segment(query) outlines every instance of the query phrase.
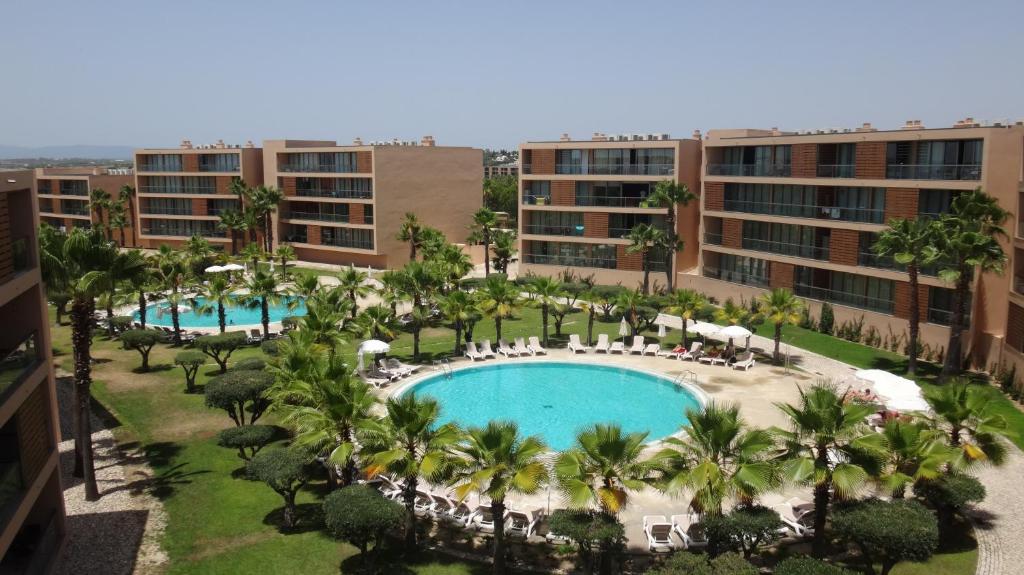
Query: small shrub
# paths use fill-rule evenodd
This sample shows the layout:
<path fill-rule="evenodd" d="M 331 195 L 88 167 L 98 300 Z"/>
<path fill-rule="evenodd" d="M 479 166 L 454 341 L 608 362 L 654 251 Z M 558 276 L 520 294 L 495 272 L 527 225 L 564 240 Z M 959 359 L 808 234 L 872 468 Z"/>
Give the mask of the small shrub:
<path fill-rule="evenodd" d="M 182 368 L 185 374 L 186 386 L 186 393 L 195 393 L 195 381 L 198 371 L 202 365 L 206 363 L 207 356 L 201 352 L 194 350 L 187 350 L 178 353 L 174 359 L 174 363 Z"/>
<path fill-rule="evenodd" d="M 405 518 L 405 511 L 403 505 L 385 498 L 372 488 L 364 485 L 352 485 L 330 493 L 324 500 L 323 509 L 327 531 L 334 537 L 348 542 L 359 549 L 361 558 L 365 563 L 368 546 L 372 541 L 375 556 L 380 548 L 384 536 L 387 531 L 397 529 L 402 525 Z"/>
<path fill-rule="evenodd" d="M 141 364 L 140 371 L 145 372 L 149 372 L 149 355 L 152 349 L 161 340 L 161 335 L 155 331 L 139 329 L 133 329 L 122 332 L 119 337 L 124 349 L 133 349 L 140 353 L 141 357 Z"/>
<path fill-rule="evenodd" d="M 195 343 L 195 348 L 210 357 L 216 362 L 220 369 L 220 373 L 227 372 L 227 362 L 233 352 L 247 343 L 247 337 L 244 332 L 236 331 L 210 335 L 205 335 L 198 338 Z"/>
<path fill-rule="evenodd" d="M 835 320 L 832 306 L 828 303 L 823 303 L 821 308 L 820 317 L 818 324 L 818 328 L 819 332 L 831 335 L 833 333 Z"/>
<path fill-rule="evenodd" d="M 612 563 L 615 555 L 624 547 L 625 539 L 624 527 L 615 516 L 605 513 L 589 511 L 575 511 L 559 509 L 553 512 L 549 521 L 550 530 L 571 540 L 576 544 L 581 563 L 588 572 L 593 572 L 598 564 L 605 573 Z"/>
<path fill-rule="evenodd" d="M 205 402 L 208 407 L 224 410 L 237 426 L 250 425 L 254 424 L 269 406 L 269 401 L 263 394 L 274 382 L 274 376 L 264 371 L 241 370 L 228 372 L 211 379 L 207 384 L 205 390 Z M 250 419 L 246 421 L 247 411 Z"/>
<path fill-rule="evenodd" d="M 256 357 L 248 357 L 237 362 L 230 368 L 234 371 L 254 370 L 259 371 L 266 369 L 266 362 L 260 358 Z"/>
<path fill-rule="evenodd" d="M 286 316 L 281 319 L 282 329 L 296 329 L 300 322 L 301 318 L 297 316 Z"/>
<path fill-rule="evenodd" d="M 927 508 L 914 500 L 896 500 L 889 502 L 873 499 L 848 504 L 833 513 L 832 522 L 833 530 L 839 537 L 855 544 L 861 552 L 861 557 L 868 573 L 874 573 L 874 564 L 881 563 L 881 575 L 888 575 L 894 565 L 902 561 L 924 562 L 932 556 L 938 545 L 939 536 L 936 518 Z"/>
<path fill-rule="evenodd" d="M 970 504 L 981 502 L 986 496 L 985 486 L 975 477 L 964 474 L 946 474 L 930 480 L 920 481 L 913 486 L 914 494 L 935 510 L 939 521 L 940 535 L 948 541 L 955 516 Z"/>
<path fill-rule="evenodd" d="M 854 572 L 807 556 L 794 556 L 786 559 L 777 564 L 773 572 L 776 575 L 858 575 Z"/>
<path fill-rule="evenodd" d="M 758 575 L 758 571 L 756 567 L 747 561 L 744 557 L 737 553 L 731 552 L 720 555 L 711 560 L 712 575 Z"/>
<path fill-rule="evenodd" d="M 260 347 L 261 351 L 266 355 L 273 357 L 278 355 L 278 351 L 279 347 L 278 345 L 278 341 L 274 340 L 265 340 L 261 342 Z"/>
<path fill-rule="evenodd" d="M 253 456 L 272 441 L 276 434 L 276 427 L 268 425 L 248 425 L 240 427 L 232 427 L 222 430 L 218 435 L 218 445 L 228 448 L 237 449 L 239 457 L 246 461 L 251 460 Z"/>
<path fill-rule="evenodd" d="M 282 497 L 284 501 L 284 525 L 290 529 L 296 525 L 296 515 L 295 498 L 296 494 L 308 480 L 308 455 L 296 449 L 279 448 L 260 451 L 245 467 L 250 478 L 264 482 Z"/>
<path fill-rule="evenodd" d="M 815 321 L 811 315 L 809 307 L 805 305 L 802 309 L 800 314 L 800 318 L 798 326 L 804 329 L 813 330 L 817 330 L 817 326 Z"/>
<path fill-rule="evenodd" d="M 660 565 L 646 571 L 644 575 L 713 575 L 712 570 L 706 555 L 686 552 L 676 552 L 671 555 Z"/>
<path fill-rule="evenodd" d="M 742 551 L 744 558 L 749 558 L 759 546 L 770 544 L 779 538 L 779 531 L 784 525 L 776 511 L 761 506 L 738 507 L 727 514 L 707 517 L 701 522 L 709 541 L 708 551 L 713 557 L 729 551 Z"/>
<path fill-rule="evenodd" d="M 116 332 L 122 332 L 129 329 L 132 325 L 134 318 L 131 316 L 114 316 L 109 319 L 110 324 Z"/>

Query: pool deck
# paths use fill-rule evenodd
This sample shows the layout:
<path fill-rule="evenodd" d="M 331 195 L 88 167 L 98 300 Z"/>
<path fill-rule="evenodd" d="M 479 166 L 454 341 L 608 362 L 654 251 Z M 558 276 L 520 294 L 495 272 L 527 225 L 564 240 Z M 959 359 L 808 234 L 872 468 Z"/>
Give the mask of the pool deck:
<path fill-rule="evenodd" d="M 565 362 L 594 363 L 635 369 L 674 379 L 688 370 L 696 374 L 696 385 L 704 399 L 722 403 L 737 403 L 747 424 L 758 427 L 785 426 L 786 420 L 774 404 L 778 402 L 792 403 L 798 400 L 798 386 L 813 384 L 818 375 L 795 369 L 786 369 L 761 362 L 746 371 L 723 366 L 649 356 L 594 353 L 572 353 L 564 349 L 549 349 L 548 355 L 490 359 L 473 362 L 464 358 L 451 362 L 452 370 L 497 363 L 554 361 Z M 625 525 L 629 549 L 643 551 L 647 549 L 642 524 L 644 515 L 663 515 L 667 517 L 686 512 L 686 500 L 671 497 L 651 488 L 630 494 L 629 504 L 619 517 Z M 560 495 L 553 489 L 528 496 L 509 497 L 509 509 L 549 511 L 561 507 Z M 440 367 L 430 365 L 420 373 L 397 382 L 381 392 L 382 397 L 400 393 L 421 381 L 440 373 Z M 795 487 L 782 492 L 770 494 L 761 499 L 763 504 L 771 505 L 795 496 L 810 500 L 810 489 Z M 478 496 L 472 494 L 466 503 L 472 508 L 480 503 Z M 660 448 L 658 441 L 648 445 L 649 454 Z"/>

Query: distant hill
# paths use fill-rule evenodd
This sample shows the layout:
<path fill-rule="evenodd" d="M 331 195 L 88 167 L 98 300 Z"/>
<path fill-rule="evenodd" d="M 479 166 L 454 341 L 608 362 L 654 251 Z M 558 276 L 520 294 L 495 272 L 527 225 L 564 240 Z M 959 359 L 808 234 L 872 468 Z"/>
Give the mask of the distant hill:
<path fill-rule="evenodd" d="M 134 148 L 130 146 L 110 146 L 88 145 L 53 146 L 31 147 L 0 145 L 0 159 L 23 159 L 46 158 L 59 159 L 70 158 L 93 159 L 121 159 L 128 160 L 132 158 Z"/>

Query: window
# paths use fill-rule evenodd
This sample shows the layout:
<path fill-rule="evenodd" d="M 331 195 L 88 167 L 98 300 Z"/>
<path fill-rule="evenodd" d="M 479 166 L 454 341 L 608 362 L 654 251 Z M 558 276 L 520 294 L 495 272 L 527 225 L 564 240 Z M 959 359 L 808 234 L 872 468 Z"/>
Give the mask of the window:
<path fill-rule="evenodd" d="M 149 214 L 192 215 L 192 200 L 185 198 L 181 199 L 177 198 L 146 198 L 142 207 L 142 213 Z"/>
<path fill-rule="evenodd" d="M 556 174 L 582 174 L 583 151 L 578 149 L 572 150 L 556 150 Z"/>
<path fill-rule="evenodd" d="M 328 227 L 321 227 L 321 244 L 329 246 L 342 247 L 358 249 L 373 249 L 373 231 L 366 229 L 340 228 Z"/>
<path fill-rule="evenodd" d="M 345 198 L 368 199 L 372 197 L 372 179 L 368 178 L 316 178 L 302 177 L 296 179 L 296 194 L 300 196 Z"/>
<path fill-rule="evenodd" d="M 632 229 L 638 225 L 643 224 L 651 225 L 668 233 L 665 217 L 661 215 L 647 214 L 616 214 L 609 214 L 609 237 L 620 238 L 629 234 Z"/>
<path fill-rule="evenodd" d="M 226 237 L 226 231 L 218 229 L 218 222 L 208 220 L 146 219 L 143 225 L 148 226 L 143 228 L 142 233 L 148 235 L 187 237 L 198 235 L 206 237 Z"/>
<path fill-rule="evenodd" d="M 190 194 L 217 194 L 216 179 L 211 176 L 149 176 L 144 179 L 139 191 L 145 193 L 167 193 Z"/>
<path fill-rule="evenodd" d="M 576 236 L 582 236 L 584 232 L 583 214 L 578 212 L 564 212 L 530 211 L 527 215 L 527 222 L 524 228 L 524 232 L 530 234 Z"/>
<path fill-rule="evenodd" d="M 62 200 L 60 202 L 60 208 L 62 213 L 72 215 L 90 215 L 89 206 L 88 202 L 76 200 Z"/>
<path fill-rule="evenodd" d="M 199 154 L 198 167 L 200 172 L 239 172 L 240 158 L 239 154 L 233 153 L 223 153 L 219 154 Z"/>
<path fill-rule="evenodd" d="M 802 266 L 796 266 L 795 272 L 794 292 L 798 295 L 848 306 L 891 314 L 893 310 L 893 299 L 894 281 L 857 274 L 824 270 Z"/>
<path fill-rule="evenodd" d="M 706 260 L 703 269 L 705 277 L 741 284 L 765 287 L 769 286 L 769 262 L 763 259 L 710 252 L 705 255 Z"/>
<path fill-rule="evenodd" d="M 646 207 L 645 202 L 651 191 L 651 184 L 646 182 L 592 182 L 576 181 L 576 206 L 636 207 Z"/>
<path fill-rule="evenodd" d="M 363 204 L 363 218 L 365 224 L 373 224 L 374 218 L 374 206 L 370 204 Z"/>
<path fill-rule="evenodd" d="M 590 244 L 540 241 L 524 242 L 524 263 L 533 264 L 611 269 L 616 269 L 616 246 L 608 244 Z"/>
<path fill-rule="evenodd" d="M 954 310 L 954 290 L 930 285 L 928 297 L 927 322 L 943 325 L 950 325 L 952 322 L 952 317 Z M 971 299 L 969 294 L 964 306 L 965 314 L 963 322 L 965 327 L 969 325 L 970 321 Z"/>
<path fill-rule="evenodd" d="M 139 156 L 138 167 L 139 171 L 166 172 L 178 172 L 182 171 L 182 159 L 180 154 L 145 154 Z"/>
<path fill-rule="evenodd" d="M 303 243 L 308 243 L 307 238 L 307 226 L 300 224 L 288 224 L 284 229 L 284 240 L 288 242 Z"/>
<path fill-rule="evenodd" d="M 981 139 L 974 140 L 929 140 L 913 142 L 891 142 L 887 144 L 887 177 L 895 179 L 932 179 L 955 180 L 980 180 L 983 146 Z"/>
<path fill-rule="evenodd" d="M 59 191 L 60 195 L 89 196 L 88 184 L 86 181 L 80 180 L 61 180 L 59 186 Z"/>
<path fill-rule="evenodd" d="M 788 224 L 778 224 L 759 221 L 744 220 L 742 224 L 742 245 L 743 249 L 749 249 L 799 257 L 827 260 L 829 256 L 830 229 Z"/>
<path fill-rule="evenodd" d="M 918 214 L 924 217 L 936 219 L 940 216 L 949 212 L 953 198 L 957 192 L 952 190 L 923 189 L 919 191 L 918 204 Z"/>
<path fill-rule="evenodd" d="M 284 153 L 285 159 L 281 166 L 281 170 L 287 172 L 334 172 L 338 173 L 357 172 L 356 152 L 305 152 L 301 153 Z"/>
<path fill-rule="evenodd" d="M 523 194 L 522 203 L 526 205 L 541 205 L 550 204 L 551 198 L 550 185 L 550 181 L 544 181 L 528 180 L 523 182 Z"/>
<path fill-rule="evenodd" d="M 233 210 L 238 211 L 239 209 L 239 204 L 237 199 L 218 199 L 214 200 L 212 199 L 207 201 L 207 215 L 218 216 L 227 211 Z"/>

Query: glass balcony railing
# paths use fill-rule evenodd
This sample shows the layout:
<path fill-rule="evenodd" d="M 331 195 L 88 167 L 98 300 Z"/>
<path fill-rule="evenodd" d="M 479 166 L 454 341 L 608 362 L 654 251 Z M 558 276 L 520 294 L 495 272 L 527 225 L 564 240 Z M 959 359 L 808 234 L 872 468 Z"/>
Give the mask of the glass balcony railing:
<path fill-rule="evenodd" d="M 320 212 L 310 212 L 289 210 L 282 212 L 281 217 L 285 219 L 297 219 L 323 221 L 346 223 L 350 222 L 350 214 L 340 214 Z"/>
<path fill-rule="evenodd" d="M 305 163 L 283 163 L 279 165 L 279 171 L 284 172 L 315 173 L 357 173 L 356 166 L 352 165 L 327 163 L 323 164 Z"/>
<path fill-rule="evenodd" d="M 796 295 L 852 307 L 891 314 L 894 308 L 893 299 L 881 299 L 861 294 L 840 291 L 797 283 L 793 287 Z"/>
<path fill-rule="evenodd" d="M 339 247 L 370 250 L 374 249 L 373 242 L 369 240 L 362 240 L 347 238 L 337 238 L 321 237 L 321 245 Z"/>
<path fill-rule="evenodd" d="M 870 252 L 861 251 L 858 255 L 858 263 L 860 266 L 884 269 L 901 270 L 905 267 L 899 264 L 890 256 L 883 256 Z"/>
<path fill-rule="evenodd" d="M 39 348 L 38 341 L 38 332 L 32 332 L 13 348 L 6 350 L 0 350 L 0 398 L 9 389 L 30 373 L 44 361 L 44 355 Z"/>
<path fill-rule="evenodd" d="M 827 261 L 830 256 L 830 251 L 828 247 L 824 247 L 767 240 L 752 238 L 742 238 L 741 243 L 743 249 L 766 252 L 781 255 Z"/>
<path fill-rule="evenodd" d="M 851 178 L 855 177 L 855 166 L 852 164 L 819 164 L 817 167 L 817 177 L 834 178 Z"/>
<path fill-rule="evenodd" d="M 884 209 L 857 208 L 802 204 L 790 204 L 730 199 L 726 199 L 723 206 L 725 211 L 817 219 L 828 219 L 846 221 L 884 224 Z"/>
<path fill-rule="evenodd" d="M 1013 288 L 1015 292 L 1019 294 L 1024 295 L 1024 275 L 1018 275 L 1013 278 Z"/>
<path fill-rule="evenodd" d="M 88 209 L 80 209 L 70 208 L 66 206 L 61 206 L 61 211 L 60 213 L 68 215 L 87 216 L 91 215 Z M 54 211 L 49 213 L 55 213 Z"/>
<path fill-rule="evenodd" d="M 928 307 L 926 315 L 927 322 L 942 325 L 950 325 L 952 322 L 952 312 L 948 310 Z"/>
<path fill-rule="evenodd" d="M 232 165 L 218 164 L 208 164 L 200 163 L 198 166 L 198 171 L 203 172 L 238 173 L 240 168 L 237 164 Z"/>
<path fill-rule="evenodd" d="M 148 214 L 155 215 L 192 215 L 192 211 L 191 208 L 182 208 L 160 207 L 149 206 L 142 209 L 141 212 L 144 215 Z"/>
<path fill-rule="evenodd" d="M 523 233 L 529 234 L 542 235 L 571 236 L 584 236 L 584 226 L 581 224 L 577 225 L 523 225 Z"/>
<path fill-rule="evenodd" d="M 321 197 L 345 199 L 372 199 L 372 191 L 368 190 L 350 190 L 340 189 L 334 190 L 312 189 L 296 189 L 296 196 L 313 197 Z"/>
<path fill-rule="evenodd" d="M 181 164 L 159 164 L 142 162 L 137 165 L 137 171 L 142 172 L 181 172 L 183 169 Z"/>
<path fill-rule="evenodd" d="M 889 179 L 942 180 L 980 180 L 982 168 L 980 164 L 900 164 L 900 165 L 887 165 L 886 176 Z"/>
<path fill-rule="evenodd" d="M 751 274 L 743 271 L 735 270 L 723 269 L 711 266 L 704 266 L 703 271 L 704 276 L 710 278 L 728 282 L 759 287 L 769 287 L 770 281 L 768 277 L 759 275 Z"/>
<path fill-rule="evenodd" d="M 722 245 L 723 237 L 721 233 L 716 233 L 706 232 L 704 235 L 704 243 L 710 245 Z"/>
<path fill-rule="evenodd" d="M 209 195 L 218 193 L 216 187 L 212 186 L 208 187 L 192 187 L 186 188 L 159 186 L 139 186 L 139 193 L 172 194 L 200 194 Z"/>
<path fill-rule="evenodd" d="M 674 174 L 674 164 L 589 164 L 585 165 L 579 164 L 557 164 L 555 174 L 590 175 L 657 175 L 669 176 Z"/>
<path fill-rule="evenodd" d="M 639 197 L 599 196 L 583 195 L 575 196 L 575 205 L 581 207 L 615 207 L 642 208 L 663 209 L 659 205 L 648 202 L 646 196 Z"/>
<path fill-rule="evenodd" d="M 708 175 L 721 176 L 747 176 L 770 177 L 789 177 L 791 174 L 791 164 L 708 164 Z"/>
<path fill-rule="evenodd" d="M 617 265 L 615 258 L 601 258 L 581 256 L 538 254 L 523 254 L 523 260 L 526 264 L 551 265 L 574 267 L 584 267 L 608 269 L 615 269 Z"/>
<path fill-rule="evenodd" d="M 525 205 L 551 205 L 551 199 L 550 194 L 542 195 L 524 194 L 522 198 L 522 203 Z"/>
<path fill-rule="evenodd" d="M 209 238 L 227 238 L 227 230 L 193 230 L 143 227 L 140 232 L 144 235 L 178 237 L 183 237 L 187 238 L 193 235 L 198 235 Z"/>

